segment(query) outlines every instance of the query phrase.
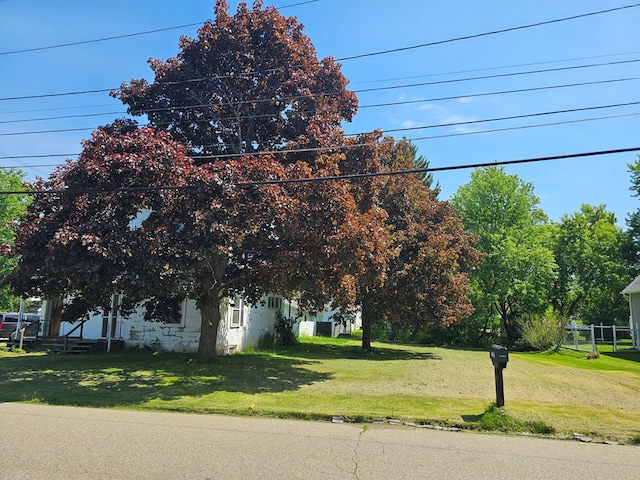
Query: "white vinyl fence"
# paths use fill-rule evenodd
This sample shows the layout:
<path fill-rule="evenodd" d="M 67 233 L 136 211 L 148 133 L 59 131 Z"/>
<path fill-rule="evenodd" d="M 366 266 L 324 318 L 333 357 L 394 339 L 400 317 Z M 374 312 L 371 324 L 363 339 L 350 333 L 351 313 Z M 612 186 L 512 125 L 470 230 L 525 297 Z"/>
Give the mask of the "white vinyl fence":
<path fill-rule="evenodd" d="M 638 349 L 638 345 L 635 344 L 635 336 L 629 327 L 602 325 L 580 325 L 573 322 L 566 326 L 567 335 L 563 346 L 567 348 L 583 351 L 589 351 L 596 352 L 598 345 L 611 345 L 614 353 L 620 350 Z"/>

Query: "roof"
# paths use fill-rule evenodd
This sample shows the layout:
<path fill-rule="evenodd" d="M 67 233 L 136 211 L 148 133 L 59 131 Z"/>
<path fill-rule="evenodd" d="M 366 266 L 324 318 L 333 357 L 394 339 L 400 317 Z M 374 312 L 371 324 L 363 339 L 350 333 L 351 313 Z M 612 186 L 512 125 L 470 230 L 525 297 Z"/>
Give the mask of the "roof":
<path fill-rule="evenodd" d="M 623 289 L 621 293 L 624 294 L 640 293 L 640 276 L 638 276 L 624 289 Z"/>

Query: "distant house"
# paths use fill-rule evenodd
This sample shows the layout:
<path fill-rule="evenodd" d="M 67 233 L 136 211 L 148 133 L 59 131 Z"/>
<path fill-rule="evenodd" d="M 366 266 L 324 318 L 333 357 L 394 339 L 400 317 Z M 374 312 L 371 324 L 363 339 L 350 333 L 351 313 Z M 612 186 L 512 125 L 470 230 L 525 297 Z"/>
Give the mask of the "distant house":
<path fill-rule="evenodd" d="M 188 300 L 183 302 L 180 316 L 170 321 L 145 321 L 142 309 L 129 317 L 122 317 L 118 312 L 118 300 L 115 296 L 113 308 L 113 315 L 93 314 L 78 328 L 78 322 L 62 322 L 53 329 L 51 320 L 54 307 L 53 301 L 44 301 L 41 311 L 44 322 L 44 336 L 53 334 L 62 337 L 74 330 L 71 335 L 75 337 L 80 336 L 85 339 L 117 340 L 124 343 L 125 347 L 147 347 L 169 351 L 193 353 L 197 351 L 200 337 L 201 316 L 194 301 Z M 219 354 L 227 354 L 244 351 L 257 345 L 260 338 L 265 334 L 274 332 L 279 310 L 285 317 L 298 318 L 293 330 L 298 335 L 318 335 L 338 336 L 351 330 L 351 323 L 345 326 L 334 324 L 330 310 L 314 314 L 299 310 L 297 304 L 275 295 L 267 295 L 259 305 L 252 306 L 245 303 L 240 296 L 229 300 L 222 304 L 217 349 Z"/>
<path fill-rule="evenodd" d="M 622 294 L 628 295 L 630 311 L 630 325 L 634 348 L 640 349 L 640 276 L 637 276 L 622 292 Z"/>

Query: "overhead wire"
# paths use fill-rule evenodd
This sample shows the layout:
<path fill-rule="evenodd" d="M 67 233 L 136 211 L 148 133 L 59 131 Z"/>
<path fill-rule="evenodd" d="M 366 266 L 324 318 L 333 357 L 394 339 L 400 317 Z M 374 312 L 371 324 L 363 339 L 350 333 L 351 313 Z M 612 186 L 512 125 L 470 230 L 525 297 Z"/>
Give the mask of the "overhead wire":
<path fill-rule="evenodd" d="M 595 59 L 600 58 L 616 57 L 628 55 L 637 55 L 639 51 L 590 56 L 578 57 L 563 59 L 524 63 L 505 66 L 499 66 L 462 70 L 447 72 L 425 74 L 372 80 L 365 80 L 350 82 L 350 84 L 357 85 L 371 83 L 378 83 L 402 80 L 452 75 L 495 70 L 524 67 L 528 67 L 538 65 L 542 65 Z"/>
<path fill-rule="evenodd" d="M 269 185 L 293 183 L 303 183 L 336 180 L 348 180 L 377 177 L 427 173 L 467 169 L 471 169 L 495 166 L 501 166 L 522 164 L 556 160 L 561 160 L 635 152 L 640 151 L 640 147 L 629 147 L 616 149 L 585 152 L 570 154 L 528 158 L 515 160 L 495 161 L 464 164 L 441 167 L 432 167 L 393 171 L 330 176 L 324 177 L 304 178 L 277 180 L 254 181 L 238 182 L 234 184 L 240 186 L 261 185 Z"/>
<path fill-rule="evenodd" d="M 392 133 L 405 131 L 429 129 L 441 127 L 445 127 L 469 125 L 481 123 L 519 119 L 560 114 L 596 110 L 608 108 L 613 108 L 625 106 L 640 105 L 640 101 L 636 102 L 629 102 L 614 104 L 576 108 L 542 112 L 529 114 L 505 116 L 503 117 L 496 117 L 488 119 L 472 120 L 467 120 L 459 122 L 442 123 L 433 125 L 414 126 L 395 129 L 387 129 L 383 132 Z M 350 134 L 351 136 L 360 134 Z"/>
<path fill-rule="evenodd" d="M 478 120 L 470 120 L 458 122 L 433 124 L 429 125 L 407 127 L 394 129 L 380 129 L 386 133 L 426 129 L 473 124 L 526 118 L 559 114 L 580 112 L 593 110 L 631 106 L 640 104 L 640 100 L 635 102 L 627 102 L 575 108 L 549 111 L 484 119 Z M 83 131 L 95 130 L 94 126 L 85 128 L 73 128 L 44 130 L 0 133 L 0 137 L 13 136 L 19 136 L 39 134 L 44 134 Z M 349 137 L 366 134 L 371 132 L 361 132 L 357 133 L 348 133 L 345 135 Z M 233 145 L 219 143 L 217 146 L 231 146 Z M 143 126 L 151 126 L 151 124 L 147 124 Z"/>
<path fill-rule="evenodd" d="M 601 58 L 613 57 L 627 55 L 634 55 L 640 52 L 628 52 L 621 53 L 592 56 L 573 58 L 518 64 L 498 66 L 449 72 L 443 72 L 405 77 L 398 77 L 356 82 L 350 82 L 350 84 L 355 85 L 371 83 L 377 83 L 430 77 L 454 75 L 464 73 L 469 73 L 514 68 L 528 66 L 568 62 Z M 86 108 L 113 107 L 113 104 L 101 104 L 99 105 L 80 105 L 19 110 L 7 111 L 0 111 L 0 115 L 5 115 L 21 113 L 30 113 L 73 109 Z M 103 91 L 111 91 L 115 89 L 105 89 Z"/>
<path fill-rule="evenodd" d="M 153 34 L 196 26 L 200 26 L 204 23 L 201 22 L 187 24 L 139 32 L 112 36 L 95 39 L 72 42 L 60 44 L 38 47 L 9 51 L 0 52 L 0 56 L 1 56 L 47 50 L 102 42 Z M 308 0 L 275 8 L 279 9 L 283 9 L 306 4 L 318 2 L 320 0 Z"/>
<path fill-rule="evenodd" d="M 383 103 L 359 105 L 358 109 L 394 106 L 421 103 L 481 97 L 488 96 L 530 92 L 564 88 L 614 83 L 640 80 L 640 77 L 628 77 L 622 78 L 554 85 L 488 92 L 464 94 L 450 96 L 418 99 Z M 0 120 L 0 124 L 8 124 L 58 120 L 113 115 L 127 115 L 127 111 L 118 111 L 116 112 L 107 112 L 34 118 L 7 120 Z M 175 110 L 181 111 L 214 106 L 210 104 L 195 104 L 176 107 L 169 107 L 157 108 L 145 110 L 145 113 Z M 222 121 L 238 119 L 242 120 L 249 119 L 270 117 L 274 114 L 259 114 L 216 119 Z M 297 114 L 310 114 L 314 111 L 296 111 Z M 193 123 L 207 122 L 210 120 L 201 120 Z M 228 103 L 215 104 L 218 105 L 228 105 Z M 307 98 L 307 96 L 295 98 Z"/>
<path fill-rule="evenodd" d="M 518 130 L 570 124 L 612 119 L 636 116 L 640 115 L 640 112 L 603 116 L 569 120 L 516 126 L 491 129 L 469 131 L 419 137 L 406 138 L 407 141 L 415 141 L 483 134 Z M 327 147 L 320 147 L 313 149 L 291 149 L 269 152 L 257 152 L 249 153 L 229 154 L 224 157 L 220 156 L 205 156 L 193 155 L 189 158 L 197 159 L 216 158 L 227 158 L 231 156 L 239 157 L 244 156 L 257 155 L 293 153 L 299 153 L 311 151 L 336 150 L 377 145 L 374 141 L 373 143 L 350 144 L 344 144 Z M 6 155 L 5 159 L 31 159 L 61 157 L 76 157 L 81 153 L 59 153 L 54 154 L 14 155 Z M 31 165 L 25 164 L 21 165 L 27 168 L 36 167 L 54 167 L 60 164 L 41 164 Z M 19 166 L 0 166 L 0 169 L 13 168 L 19 168 Z"/>
<path fill-rule="evenodd" d="M 623 82 L 640 80 L 640 77 L 627 77 L 622 78 L 554 85 L 488 92 L 463 94 L 441 97 L 426 98 L 374 104 L 359 105 L 357 109 L 384 107 L 431 102 L 500 95 L 541 91 L 555 89 Z M 0 120 L 0 124 L 9 124 L 59 120 L 114 115 L 127 115 L 127 111 L 113 111 L 108 112 L 68 115 L 47 117 L 7 120 Z M 167 107 L 147 110 L 147 112 L 154 112 L 174 110 L 182 111 L 199 108 L 209 107 L 212 105 L 206 104 L 199 104 L 197 105 L 187 105 L 175 108 Z M 256 115 L 247 115 L 216 119 L 217 121 L 238 120 L 272 117 L 274 114 L 258 114 Z M 298 109 L 297 114 L 310 114 L 314 111 L 299 111 Z M 210 120 L 201 120 L 192 123 L 198 123 L 207 122 Z"/>
<path fill-rule="evenodd" d="M 348 60 L 370 56 L 379 55 L 446 43 L 502 33 L 554 23 L 566 21 L 640 6 L 640 3 L 567 17 L 498 30 L 440 41 L 381 51 L 362 54 L 349 57 L 343 57 L 336 60 L 340 61 Z M 552 112 L 543 112 L 535 114 L 471 121 L 470 123 L 486 122 L 525 117 L 585 110 L 597 108 L 608 108 L 608 106 L 600 106 L 598 107 L 586 107 L 582 109 L 575 109 Z M 33 98 L 42 98 L 50 96 L 77 95 L 92 93 L 102 93 L 114 89 L 96 89 L 77 92 L 66 92 L 62 94 L 47 94 L 42 96 L 9 97 L 0 100 L 9 100 Z M 462 79 L 446 80 L 442 82 L 427 82 L 419 84 L 400 86 L 381 87 L 380 89 L 362 89 L 357 91 L 363 93 L 371 91 L 399 88 L 410 88 L 414 86 L 421 86 L 470 80 L 476 80 L 483 77 L 476 77 L 469 79 Z M 457 123 L 389 130 L 394 132 L 425 128 L 434 128 L 438 126 L 450 126 L 466 124 L 470 122 L 455 122 Z M 91 130 L 86 128 L 78 128 L 76 129 L 61 129 L 44 131 L 39 133 L 52 133 Z M 578 66 L 574 67 L 562 67 L 558 69 L 548 69 L 535 71 L 530 73 L 538 73 L 576 68 L 584 68 L 588 66 Z M 505 74 L 487 76 L 484 78 L 493 78 L 516 75 L 523 73 L 509 73 Z M 608 62 L 607 65 L 636 62 L 640 60 L 628 60 L 620 62 Z M 13 132 L 8 135 L 30 134 L 36 132 Z M 630 102 L 616 105 L 633 105 L 637 102 Z M 59 45 L 44 48 L 56 48 L 70 45 Z M 140 34 L 152 33 L 154 32 L 140 32 Z M 113 38 L 95 40 L 102 41 Z M 5 54 L 19 52 L 5 52 Z M 197 79 L 192 79 L 188 81 L 197 81 Z M 313 2 L 300 2 L 304 4 Z M 100 115 L 109 115 L 105 113 Z M 365 108 L 372 108 L 367 106 Z"/>
<path fill-rule="evenodd" d="M 604 66 L 622 65 L 640 62 L 640 59 L 631 59 L 611 62 L 605 62 L 553 68 L 533 70 L 528 71 L 469 77 L 426 82 L 359 89 L 352 90 L 353 93 L 364 93 L 414 87 L 439 85 L 453 83 L 501 78 L 534 74 L 547 73 Z M 110 92 L 119 88 L 105 88 L 100 89 L 66 92 L 62 92 L 24 96 L 0 97 L 0 101 L 8 101 L 69 96 Z M 205 81 L 210 79 L 210 77 L 199 77 L 201 78 L 172 82 L 172 84 L 177 84 L 196 81 Z M 251 103 L 271 101 L 274 99 L 248 99 L 238 103 Z M 314 95 L 310 95 L 285 97 L 285 99 L 292 100 L 299 98 L 306 98 Z M 315 95 L 324 96 L 335 95 L 335 92 L 322 92 Z"/>
<path fill-rule="evenodd" d="M 38 167 L 29 166 L 27 163 L 17 159 L 15 160 L 21 165 L 19 165 L 15 167 L 10 167 L 11 168 L 9 169 L 16 169 L 27 168 L 31 169 L 36 172 L 44 175 L 45 173 L 41 171 L 40 171 Z M 11 156 L 5 152 L 0 150 L 0 158 L 5 159 L 9 158 Z M 0 167 L 0 168 L 4 169 L 10 168 L 7 167 Z"/>
<path fill-rule="evenodd" d="M 546 161 L 561 160 L 627 153 L 640 151 L 640 147 L 616 148 L 615 149 L 594 151 L 511 160 L 471 163 L 440 167 L 432 167 L 380 172 L 366 172 L 358 174 L 350 174 L 330 176 L 287 179 L 279 179 L 256 181 L 230 182 L 231 186 L 253 186 L 319 182 L 345 180 L 353 180 L 376 177 L 418 174 L 495 166 L 500 166 L 542 162 Z M 146 186 L 103 189 L 82 189 L 38 190 L 0 191 L 0 195 L 61 195 L 66 194 L 83 195 L 92 194 L 97 195 L 109 193 L 155 191 L 166 190 L 187 190 L 201 188 L 201 185 L 186 185 L 182 186 L 172 185 L 164 186 Z"/>
<path fill-rule="evenodd" d="M 545 21 L 538 22 L 524 25 L 464 36 L 443 40 L 419 44 L 411 46 L 397 48 L 380 51 L 337 58 L 336 61 L 344 61 L 364 58 L 392 53 L 396 53 L 421 48 L 439 45 L 483 37 L 521 30 L 573 20 L 633 8 L 640 6 L 639 3 L 581 14 Z"/>
<path fill-rule="evenodd" d="M 636 3 L 597 11 L 533 23 L 485 32 L 425 43 L 385 50 L 337 58 L 336 61 L 344 61 L 399 52 L 471 39 L 494 35 L 558 23 L 634 8 L 640 6 L 640 3 Z M 201 22 L 147 31 L 82 41 L 19 50 L 0 52 L 0 56 L 21 53 L 59 48 L 113 40 L 156 33 L 195 26 L 203 24 Z M 319 0 L 309 0 L 277 8 L 281 9 L 315 2 Z"/>

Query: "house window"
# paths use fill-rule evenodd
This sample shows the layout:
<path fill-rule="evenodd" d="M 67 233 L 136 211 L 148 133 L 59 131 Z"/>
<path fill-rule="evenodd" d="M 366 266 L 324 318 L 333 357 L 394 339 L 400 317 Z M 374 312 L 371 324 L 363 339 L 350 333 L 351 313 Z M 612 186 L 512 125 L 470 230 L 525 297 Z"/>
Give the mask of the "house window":
<path fill-rule="evenodd" d="M 163 320 L 163 323 L 170 324 L 181 324 L 181 318 L 177 316 L 174 316 L 167 319 Z"/>
<path fill-rule="evenodd" d="M 231 328 L 238 328 L 243 325 L 242 304 L 242 300 L 240 297 L 236 297 L 233 302 L 230 306 L 231 310 Z"/>
<path fill-rule="evenodd" d="M 278 297 L 268 297 L 267 304 L 268 308 L 271 309 L 276 309 L 281 310 L 282 308 L 282 298 Z"/>
<path fill-rule="evenodd" d="M 153 304 L 150 302 L 147 303 L 147 309 L 154 308 L 155 312 L 153 318 L 158 320 L 165 324 L 174 325 L 178 325 L 182 323 L 186 310 L 186 301 L 181 301 L 183 302 L 179 305 L 176 304 L 168 306 L 169 310 L 165 311 L 163 309 L 155 310 L 157 304 Z"/>

